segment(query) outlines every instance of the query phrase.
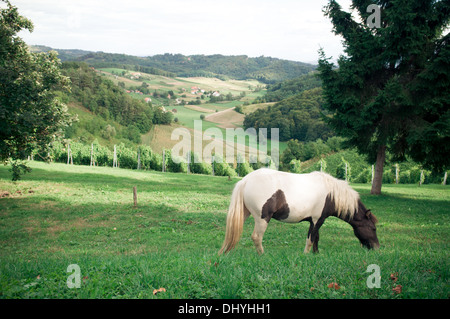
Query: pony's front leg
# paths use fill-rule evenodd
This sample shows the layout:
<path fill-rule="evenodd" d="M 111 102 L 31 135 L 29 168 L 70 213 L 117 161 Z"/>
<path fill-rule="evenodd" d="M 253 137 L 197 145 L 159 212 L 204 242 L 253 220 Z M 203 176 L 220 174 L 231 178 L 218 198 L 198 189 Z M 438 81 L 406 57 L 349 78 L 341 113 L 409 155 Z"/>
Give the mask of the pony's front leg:
<path fill-rule="evenodd" d="M 264 233 L 267 227 L 268 223 L 265 219 L 255 219 L 255 225 L 254 230 L 251 236 L 257 251 L 260 255 L 264 253 L 264 250 L 262 245 L 262 241 Z"/>
<path fill-rule="evenodd" d="M 310 222 L 310 225 L 306 242 L 304 253 L 309 253 L 311 249 L 312 248 L 313 248 L 313 252 L 316 253 L 318 252 L 319 230 L 322 224 L 323 224 L 323 220 L 319 219 L 316 223 L 313 221 Z"/>
<path fill-rule="evenodd" d="M 305 254 L 310 252 L 312 245 L 313 247 L 313 241 L 312 243 L 311 239 L 309 235 L 306 240 L 306 244 L 304 250 L 304 252 Z"/>

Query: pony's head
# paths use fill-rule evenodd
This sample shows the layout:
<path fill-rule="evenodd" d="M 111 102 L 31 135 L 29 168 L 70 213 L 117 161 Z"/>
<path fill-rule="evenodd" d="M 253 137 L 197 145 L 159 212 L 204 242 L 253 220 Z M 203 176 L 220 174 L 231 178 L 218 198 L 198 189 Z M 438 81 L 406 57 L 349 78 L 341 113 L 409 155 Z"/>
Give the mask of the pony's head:
<path fill-rule="evenodd" d="M 360 202 L 359 208 L 357 212 L 353 217 L 353 218 L 350 222 L 353 228 L 354 232 L 356 236 L 360 241 L 363 246 L 369 249 L 378 249 L 380 246 L 377 236 L 376 231 L 376 227 L 377 219 L 373 213 L 367 209 Z"/>

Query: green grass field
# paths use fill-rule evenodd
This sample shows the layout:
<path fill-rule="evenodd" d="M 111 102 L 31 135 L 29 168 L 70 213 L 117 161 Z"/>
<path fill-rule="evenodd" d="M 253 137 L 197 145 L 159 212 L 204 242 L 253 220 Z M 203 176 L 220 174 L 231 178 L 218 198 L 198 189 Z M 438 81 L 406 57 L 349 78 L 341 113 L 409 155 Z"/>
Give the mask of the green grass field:
<path fill-rule="evenodd" d="M 237 178 L 218 177 L 141 171 L 32 162 L 33 171 L 18 182 L 11 182 L 7 166 L 0 166 L 0 298 L 269 298 L 449 298 L 449 220 L 450 188 L 440 185 L 384 185 L 382 196 L 369 196 L 369 185 L 352 185 L 361 195 L 363 201 L 379 219 L 378 232 L 381 248 L 374 252 L 361 248 L 349 225 L 335 218 L 329 218 L 322 228 L 318 254 L 302 254 L 309 224 L 303 223 L 294 225 L 271 221 L 264 238 L 265 254 L 258 257 L 250 237 L 254 225 L 251 217 L 245 224 L 243 236 L 237 248 L 226 256 L 217 256 L 224 237 L 226 213 L 231 192 Z M 369 264 L 379 265 L 381 273 L 380 288 L 369 289 L 365 283 L 369 275 L 366 271 Z M 69 289 L 67 267 L 76 263 L 80 268 L 80 288 Z M 138 207 L 133 207 L 132 186 L 138 189 Z M 153 290 L 164 287 L 166 291 L 153 296 Z M 327 288 L 333 281 L 339 285 L 339 289 Z M 400 293 L 393 291 L 399 284 L 402 288 Z"/>

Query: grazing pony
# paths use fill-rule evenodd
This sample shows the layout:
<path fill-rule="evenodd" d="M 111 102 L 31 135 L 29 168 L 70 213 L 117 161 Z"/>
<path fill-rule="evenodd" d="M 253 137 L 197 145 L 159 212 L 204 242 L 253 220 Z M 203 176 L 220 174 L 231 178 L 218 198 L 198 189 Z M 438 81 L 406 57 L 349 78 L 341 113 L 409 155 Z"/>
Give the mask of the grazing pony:
<path fill-rule="evenodd" d="M 314 252 L 318 252 L 319 230 L 327 217 L 335 216 L 347 222 L 353 227 L 354 233 L 364 247 L 371 248 L 379 248 L 375 225 L 377 221 L 376 217 L 362 203 L 357 192 L 352 189 L 345 181 L 339 180 L 325 173 L 317 172 L 306 174 L 296 174 L 267 169 L 259 169 L 247 175 L 235 185 L 232 195 L 227 218 L 225 239 L 219 254 L 225 253 L 233 249 L 237 244 L 242 234 L 244 221 L 248 218 L 250 214 L 254 217 L 255 225 L 251 237 L 259 254 L 263 253 L 262 239 L 269 222 L 273 218 L 282 222 L 295 223 L 306 221 L 310 222 L 304 253 L 308 253 L 312 247 Z"/>

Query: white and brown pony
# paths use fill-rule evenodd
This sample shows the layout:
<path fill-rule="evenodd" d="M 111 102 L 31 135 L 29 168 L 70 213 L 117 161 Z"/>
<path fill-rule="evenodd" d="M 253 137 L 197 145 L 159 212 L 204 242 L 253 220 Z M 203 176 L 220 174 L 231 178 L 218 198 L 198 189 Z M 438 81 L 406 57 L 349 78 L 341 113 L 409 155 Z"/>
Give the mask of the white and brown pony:
<path fill-rule="evenodd" d="M 296 223 L 309 220 L 310 224 L 304 252 L 308 253 L 312 247 L 314 252 L 318 252 L 319 230 L 327 217 L 335 216 L 349 223 L 353 228 L 355 234 L 363 246 L 369 248 L 378 248 L 379 244 L 376 233 L 376 218 L 362 203 L 357 192 L 352 189 L 345 181 L 339 180 L 325 173 L 317 172 L 306 174 L 296 174 L 267 169 L 259 169 L 249 174 L 236 184 L 232 193 L 227 219 L 225 239 L 219 254 L 226 253 L 236 246 L 242 234 L 244 221 L 251 215 L 254 217 L 255 225 L 252 237 L 258 253 L 263 254 L 262 238 L 269 222 L 273 218 L 280 221 L 290 223 Z"/>

